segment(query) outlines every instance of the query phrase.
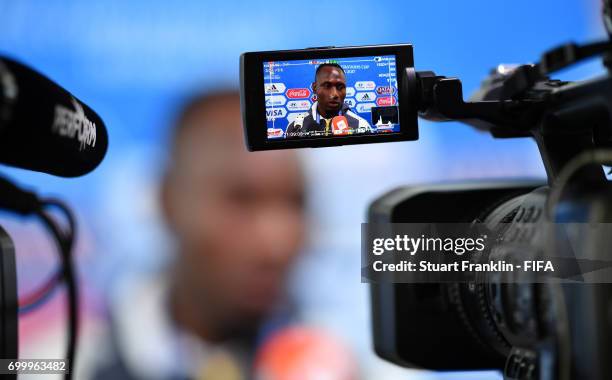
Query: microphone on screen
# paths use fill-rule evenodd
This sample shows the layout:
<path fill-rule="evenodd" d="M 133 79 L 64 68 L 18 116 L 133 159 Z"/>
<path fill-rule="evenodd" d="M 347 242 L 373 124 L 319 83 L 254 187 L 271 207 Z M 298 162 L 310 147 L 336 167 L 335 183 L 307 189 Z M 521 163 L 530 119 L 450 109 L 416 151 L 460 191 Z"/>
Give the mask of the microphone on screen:
<path fill-rule="evenodd" d="M 103 121 L 94 111 L 56 83 L 33 69 L 25 65 L 8 58 L 0 56 L 0 163 L 24 169 L 41 172 L 63 177 L 77 177 L 88 173 L 97 167 L 104 157 L 108 147 L 108 136 Z"/>
<path fill-rule="evenodd" d="M 335 116 L 332 120 L 332 134 L 335 135 L 346 135 L 350 133 L 350 129 L 349 125 L 348 120 L 345 116 Z"/>

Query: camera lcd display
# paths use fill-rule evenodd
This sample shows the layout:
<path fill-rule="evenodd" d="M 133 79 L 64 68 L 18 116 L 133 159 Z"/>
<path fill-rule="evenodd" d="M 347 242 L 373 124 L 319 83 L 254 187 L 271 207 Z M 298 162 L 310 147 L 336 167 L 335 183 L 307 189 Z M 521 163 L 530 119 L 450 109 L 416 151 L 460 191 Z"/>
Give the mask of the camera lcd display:
<path fill-rule="evenodd" d="M 400 133 L 397 69 L 395 55 L 372 55 L 337 58 L 307 59 L 263 62 L 263 88 L 265 103 L 265 114 L 268 140 L 290 140 L 329 137 L 345 137 L 355 135 L 371 135 Z"/>
<path fill-rule="evenodd" d="M 340 47 L 319 47 L 303 49 L 253 52 L 244 52 L 240 58 L 241 107 L 244 125 L 246 147 L 251 151 L 310 147 L 314 148 L 345 145 L 418 140 L 417 101 L 418 95 L 410 79 L 415 75 L 412 46 L 407 44 Z"/>

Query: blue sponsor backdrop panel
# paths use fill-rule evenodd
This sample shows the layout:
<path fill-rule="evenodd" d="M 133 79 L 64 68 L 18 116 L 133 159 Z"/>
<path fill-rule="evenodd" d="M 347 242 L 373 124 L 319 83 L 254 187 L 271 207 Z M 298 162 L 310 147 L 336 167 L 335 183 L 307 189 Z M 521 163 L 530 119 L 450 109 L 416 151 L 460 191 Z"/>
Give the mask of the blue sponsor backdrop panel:
<path fill-rule="evenodd" d="M 371 121 L 371 107 L 397 105 L 397 87 L 395 57 L 392 55 L 378 56 L 321 59 L 315 60 L 300 60 L 269 62 L 264 62 L 264 90 L 266 94 L 266 108 L 267 126 L 269 130 L 269 137 L 282 137 L 286 128 L 296 116 L 309 111 L 316 98 L 312 88 L 316 69 L 322 62 L 336 62 L 345 70 L 347 83 L 347 94 L 345 100 L 352 110 L 367 121 Z M 399 124 L 393 128 L 394 133 L 399 131 Z"/>

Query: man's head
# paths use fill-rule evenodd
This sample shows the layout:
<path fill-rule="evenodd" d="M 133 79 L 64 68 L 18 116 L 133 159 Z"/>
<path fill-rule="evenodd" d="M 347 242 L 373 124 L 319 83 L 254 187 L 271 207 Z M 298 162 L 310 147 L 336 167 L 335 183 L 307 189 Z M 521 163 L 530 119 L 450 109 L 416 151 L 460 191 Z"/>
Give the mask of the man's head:
<path fill-rule="evenodd" d="M 322 116 L 327 117 L 336 116 L 342 107 L 346 94 L 346 79 L 344 71 L 341 66 L 335 63 L 324 63 L 317 67 L 313 84 L 313 89 L 317 96 L 318 110 Z"/>
<path fill-rule="evenodd" d="M 225 323 L 229 329 L 256 322 L 267 314 L 282 295 L 285 277 L 302 244 L 305 224 L 304 211 L 304 186 L 301 169 L 296 156 L 292 151 L 281 151 L 249 153 L 245 150 L 242 133 L 238 92 L 221 92 L 198 97 L 185 108 L 177 122 L 169 167 L 163 182 L 162 202 L 165 218 L 178 243 L 178 253 L 174 281 L 178 289 L 190 297 L 200 318 L 212 319 L 214 323 Z"/>

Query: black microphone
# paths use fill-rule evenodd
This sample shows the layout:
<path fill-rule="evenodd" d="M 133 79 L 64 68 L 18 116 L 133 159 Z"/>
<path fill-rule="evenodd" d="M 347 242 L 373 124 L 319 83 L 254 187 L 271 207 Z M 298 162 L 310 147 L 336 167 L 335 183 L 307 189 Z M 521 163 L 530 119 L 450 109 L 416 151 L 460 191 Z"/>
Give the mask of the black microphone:
<path fill-rule="evenodd" d="M 42 172 L 64 177 L 74 177 L 86 174 L 96 168 L 105 156 L 108 146 L 108 136 L 102 119 L 90 108 L 64 89 L 48 78 L 25 65 L 4 57 L 0 57 L 0 163 L 24 169 Z"/>

